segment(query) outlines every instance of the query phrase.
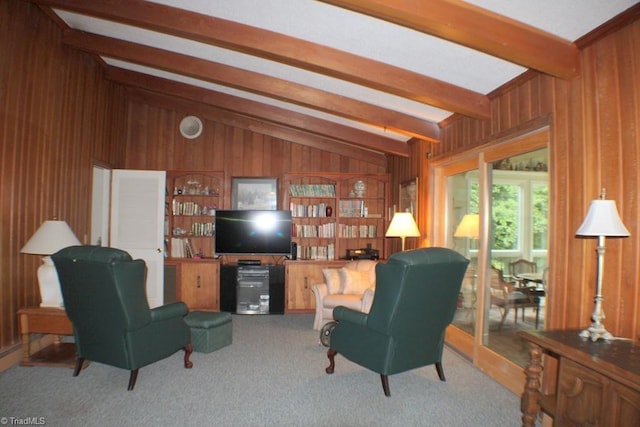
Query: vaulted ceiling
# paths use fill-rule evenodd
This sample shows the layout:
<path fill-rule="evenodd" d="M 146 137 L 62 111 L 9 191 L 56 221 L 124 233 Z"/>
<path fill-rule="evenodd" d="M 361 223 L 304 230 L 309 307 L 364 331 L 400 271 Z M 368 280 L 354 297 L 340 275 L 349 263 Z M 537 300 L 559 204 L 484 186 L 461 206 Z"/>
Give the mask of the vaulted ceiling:
<path fill-rule="evenodd" d="M 39 5 L 64 27 L 63 44 L 97 55 L 105 65 L 108 78 L 144 91 L 182 98 L 256 120 L 275 129 L 282 128 L 323 137 L 338 145 L 347 144 L 382 153 L 406 156 L 410 138 L 438 142 L 441 122 L 457 114 L 478 118 L 489 118 L 489 93 L 530 69 L 566 80 L 580 75 L 579 47 L 581 38 L 621 14 L 639 16 L 639 2 L 634 0 L 466 0 L 153 0 L 30 0 Z"/>

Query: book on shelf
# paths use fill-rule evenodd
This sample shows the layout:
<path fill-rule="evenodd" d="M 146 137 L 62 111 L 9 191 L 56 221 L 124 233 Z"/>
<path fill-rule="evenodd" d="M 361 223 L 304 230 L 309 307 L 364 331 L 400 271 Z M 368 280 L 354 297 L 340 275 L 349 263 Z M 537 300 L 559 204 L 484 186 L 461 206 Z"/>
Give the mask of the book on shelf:
<path fill-rule="evenodd" d="M 298 245 L 297 250 L 297 259 L 312 260 L 335 260 L 335 244 L 327 244 L 329 245 L 317 246 L 306 246 Z"/>
<path fill-rule="evenodd" d="M 335 197 L 335 184 L 291 184 L 289 187 L 290 195 L 294 197 Z"/>
<path fill-rule="evenodd" d="M 292 228 L 292 237 L 311 238 L 331 238 L 335 237 L 335 223 L 330 222 L 324 224 L 316 225 L 294 224 Z"/>
<path fill-rule="evenodd" d="M 171 237 L 171 258 L 193 258 L 195 254 L 189 238 L 181 237 Z"/>
<path fill-rule="evenodd" d="M 363 200 L 339 200 L 339 215 L 342 217 L 365 217 L 365 208 Z"/>

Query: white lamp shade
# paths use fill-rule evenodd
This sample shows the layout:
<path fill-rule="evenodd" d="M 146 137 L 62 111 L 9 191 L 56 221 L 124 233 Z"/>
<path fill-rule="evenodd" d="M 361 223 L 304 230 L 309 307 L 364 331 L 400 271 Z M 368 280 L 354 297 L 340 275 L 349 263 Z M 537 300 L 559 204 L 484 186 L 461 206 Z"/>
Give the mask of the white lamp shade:
<path fill-rule="evenodd" d="M 479 235 L 479 214 L 465 214 L 456 229 L 454 233 L 454 237 L 464 237 L 469 238 L 478 239 Z"/>
<path fill-rule="evenodd" d="M 26 254 L 49 255 L 53 254 L 59 250 L 66 247 L 81 244 L 73 232 L 65 221 L 49 220 L 44 222 L 22 249 L 21 252 Z"/>
<path fill-rule="evenodd" d="M 386 233 L 386 237 L 420 237 L 420 232 L 411 212 L 396 212 L 393 217 L 390 225 Z"/>
<path fill-rule="evenodd" d="M 581 236 L 609 236 L 626 237 L 630 235 L 629 231 L 622 222 L 618 213 L 615 200 L 604 200 L 598 199 L 591 202 L 587 215 L 584 221 L 575 234 Z"/>

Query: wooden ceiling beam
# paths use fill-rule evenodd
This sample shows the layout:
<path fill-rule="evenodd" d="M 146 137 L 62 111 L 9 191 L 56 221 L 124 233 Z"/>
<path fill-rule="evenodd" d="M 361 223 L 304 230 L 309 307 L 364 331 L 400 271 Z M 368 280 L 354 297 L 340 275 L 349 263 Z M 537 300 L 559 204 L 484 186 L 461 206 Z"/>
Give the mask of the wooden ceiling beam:
<path fill-rule="evenodd" d="M 256 56 L 336 78 L 446 110 L 481 119 L 490 119 L 490 101 L 485 95 L 420 74 L 325 46 L 266 30 L 226 20 L 154 3 L 137 0 L 98 0 L 89 2 L 85 0 L 33 0 L 34 3 L 119 22 L 185 38 Z"/>
<path fill-rule="evenodd" d="M 577 76 L 580 71 L 579 49 L 576 45 L 564 39 L 522 23 L 459 0 L 425 0 L 421 1 L 403 0 L 319 0 L 319 1 L 354 11 L 406 27 L 474 49 L 502 59 L 564 79 L 570 79 Z"/>
<path fill-rule="evenodd" d="M 420 119 L 388 109 L 359 101 L 339 95 L 250 71 L 160 49 L 141 45 L 121 40 L 68 29 L 63 32 L 63 43 L 94 54 L 122 60 L 250 92 L 320 111 L 432 142 L 438 142 L 440 129 L 436 123 Z"/>
<path fill-rule="evenodd" d="M 405 157 L 409 157 L 409 148 L 406 142 L 385 138 L 368 132 L 294 112 L 227 94 L 161 78 L 119 68 L 107 66 L 106 73 L 107 79 L 126 85 L 164 94 L 224 109 L 242 115 L 286 126 L 307 133 L 311 133 L 321 136 L 326 139 L 335 140 L 377 152 Z"/>

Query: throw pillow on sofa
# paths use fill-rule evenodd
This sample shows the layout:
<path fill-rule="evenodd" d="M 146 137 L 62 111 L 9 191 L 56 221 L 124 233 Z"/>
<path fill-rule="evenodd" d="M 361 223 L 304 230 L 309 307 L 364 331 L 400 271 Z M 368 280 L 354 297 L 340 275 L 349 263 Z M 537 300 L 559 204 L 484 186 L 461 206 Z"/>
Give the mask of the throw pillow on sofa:
<path fill-rule="evenodd" d="M 323 269 L 322 272 L 325 280 L 325 284 L 327 285 L 328 294 L 333 294 L 342 293 L 343 288 L 341 283 L 341 279 L 339 273 L 340 268 L 331 268 L 327 269 Z"/>
<path fill-rule="evenodd" d="M 342 268 L 339 271 L 340 280 L 342 287 L 342 294 L 361 294 L 371 286 L 371 273 L 368 271 L 361 271 Z"/>

